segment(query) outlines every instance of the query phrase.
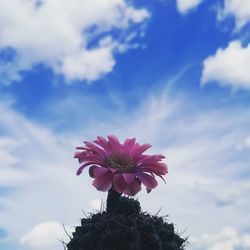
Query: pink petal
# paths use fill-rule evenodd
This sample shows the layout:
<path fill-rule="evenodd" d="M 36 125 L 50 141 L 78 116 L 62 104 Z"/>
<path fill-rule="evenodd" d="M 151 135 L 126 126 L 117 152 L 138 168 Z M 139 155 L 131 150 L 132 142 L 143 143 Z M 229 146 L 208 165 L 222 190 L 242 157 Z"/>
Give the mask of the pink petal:
<path fill-rule="evenodd" d="M 124 180 L 121 174 L 119 173 L 115 174 L 113 176 L 113 185 L 115 190 L 120 193 L 123 193 L 126 188 L 127 188 L 127 184 Z"/>
<path fill-rule="evenodd" d="M 111 153 L 111 149 L 109 144 L 107 140 L 106 139 L 106 138 L 99 136 L 97 136 L 98 139 L 94 141 L 97 145 L 101 146 L 105 151 L 106 155 Z"/>
<path fill-rule="evenodd" d="M 108 169 L 104 167 L 97 167 L 93 169 L 93 174 L 95 178 L 99 178 L 106 174 L 106 173 L 110 172 L 109 169 Z"/>
<path fill-rule="evenodd" d="M 135 143 L 136 139 L 137 138 L 133 138 L 131 139 L 126 139 L 124 143 L 124 152 L 129 154 L 131 150 Z"/>
<path fill-rule="evenodd" d="M 134 180 L 135 178 L 135 174 L 133 173 L 122 173 L 122 175 L 124 179 L 127 184 L 131 184 Z"/>
<path fill-rule="evenodd" d="M 109 135 L 111 136 L 107 136 L 109 140 L 109 142 L 111 146 L 113 153 L 120 153 L 122 149 L 121 145 L 117 137 L 113 135 Z"/>
<path fill-rule="evenodd" d="M 74 158 L 81 158 L 85 157 L 88 153 L 85 151 L 81 152 L 77 152 L 74 154 Z"/>
<path fill-rule="evenodd" d="M 149 157 L 149 155 L 143 154 L 142 154 L 137 158 L 136 163 L 138 164 L 144 159 Z"/>
<path fill-rule="evenodd" d="M 138 164 L 140 163 L 142 165 L 147 165 L 147 164 L 149 165 L 153 163 L 155 163 L 162 160 L 165 157 L 161 155 L 142 155 L 139 157 L 138 158 L 136 162 Z"/>
<path fill-rule="evenodd" d="M 138 169 L 141 171 L 147 171 L 152 172 L 158 175 L 166 175 L 164 174 L 168 173 L 168 169 L 166 164 L 162 163 L 154 163 L 156 164 L 152 164 L 147 166 L 141 166 L 143 167 L 138 166 Z"/>
<path fill-rule="evenodd" d="M 112 186 L 112 173 L 108 170 L 109 171 L 97 177 L 95 176 L 96 177 L 92 184 L 97 190 L 102 191 L 108 191 Z M 99 169 L 97 168 L 95 168 L 93 172 L 96 172 L 96 169 Z"/>
<path fill-rule="evenodd" d="M 147 190 L 150 190 L 156 187 L 158 184 L 155 178 L 147 174 L 143 173 L 138 173 L 138 175 L 137 175 L 141 182 L 146 186 Z"/>
<path fill-rule="evenodd" d="M 94 144 L 94 143 L 86 141 L 84 142 L 86 146 L 87 146 L 92 150 L 102 156 L 105 156 L 105 154 L 103 150 L 104 149 L 102 149 Z"/>
<path fill-rule="evenodd" d="M 83 169 L 87 167 L 89 164 L 87 163 L 83 164 L 82 164 L 77 171 L 76 175 L 80 175 L 82 173 Z"/>
<path fill-rule="evenodd" d="M 103 158 L 98 155 L 92 155 L 94 154 L 90 155 L 90 154 L 83 157 L 77 158 L 81 161 L 91 162 L 95 162 L 95 164 L 104 164 L 104 162 L 105 162 Z"/>
<path fill-rule="evenodd" d="M 150 173 L 152 175 L 156 175 L 161 178 L 164 182 L 165 184 L 166 182 L 164 178 L 163 178 L 161 173 L 156 171 L 151 170 L 153 169 L 147 168 L 142 168 L 138 170 L 137 168 L 137 172 L 143 172 Z M 163 175 L 165 175 L 164 173 Z"/>
<path fill-rule="evenodd" d="M 97 154 L 89 153 L 88 154 L 85 150 L 84 152 L 76 152 L 74 156 L 74 158 L 77 158 L 78 159 L 80 163 L 85 162 L 94 162 L 96 164 L 103 164 L 104 162 L 104 158 L 101 156 Z"/>
<path fill-rule="evenodd" d="M 132 155 L 134 160 L 135 160 L 144 152 L 152 146 L 150 144 L 146 144 L 140 145 L 136 143 L 132 149 L 131 152 Z"/>
<path fill-rule="evenodd" d="M 140 180 L 134 179 L 134 181 L 129 185 L 127 187 L 124 191 L 124 193 L 130 196 L 133 196 L 137 194 L 141 189 L 141 185 L 139 181 Z"/>
<path fill-rule="evenodd" d="M 100 165 L 95 161 L 81 161 L 80 159 L 80 163 L 85 163 L 83 164 L 87 166 L 90 165 L 96 165 L 94 164 Z"/>
<path fill-rule="evenodd" d="M 82 156 L 83 154 L 83 152 L 75 152 L 74 157 L 74 158 L 78 158 Z"/>

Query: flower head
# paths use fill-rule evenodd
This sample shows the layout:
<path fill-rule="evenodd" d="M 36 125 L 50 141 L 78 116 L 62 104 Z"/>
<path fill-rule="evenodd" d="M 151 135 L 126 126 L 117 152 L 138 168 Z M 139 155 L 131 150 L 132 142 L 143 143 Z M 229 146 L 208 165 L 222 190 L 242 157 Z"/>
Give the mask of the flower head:
<path fill-rule="evenodd" d="M 155 178 L 155 174 L 164 180 L 162 176 L 167 173 L 167 165 L 161 162 L 164 156 L 159 154 L 155 155 L 147 155 L 143 153 L 152 146 L 148 144 L 141 145 L 137 143 L 135 138 L 125 140 L 123 144 L 121 144 L 116 136 L 112 135 L 108 137 L 108 141 L 105 137 L 98 136 L 96 140 L 92 142 L 86 141 L 84 142 L 85 146 L 81 147 L 77 147 L 78 152 L 76 152 L 74 157 L 79 160 L 80 166 L 77 172 L 77 176 L 81 174 L 84 168 L 91 166 L 89 172 L 94 179 L 93 184 L 94 187 L 101 191 L 107 191 L 112 188 L 117 192 L 126 194 L 130 196 L 133 196 L 141 190 L 141 182 L 145 186 L 148 192 L 149 192 L 158 185 L 157 181 Z"/>

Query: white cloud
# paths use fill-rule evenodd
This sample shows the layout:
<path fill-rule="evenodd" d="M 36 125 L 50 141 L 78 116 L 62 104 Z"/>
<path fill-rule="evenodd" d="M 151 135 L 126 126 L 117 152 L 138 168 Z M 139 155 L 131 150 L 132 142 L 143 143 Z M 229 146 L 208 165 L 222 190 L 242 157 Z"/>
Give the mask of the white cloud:
<path fill-rule="evenodd" d="M 13 155 L 11 152 L 16 146 L 17 148 L 18 143 L 14 140 L 8 137 L 6 138 L 2 137 L 1 139 L 0 137 L 0 168 L 4 168 L 6 166 L 10 166 L 17 163 L 18 162 L 18 158 L 14 156 Z"/>
<path fill-rule="evenodd" d="M 250 2 L 245 0 L 224 0 L 224 8 L 221 10 L 219 10 L 219 19 L 223 19 L 228 16 L 234 16 L 236 25 L 236 30 L 238 31 L 245 25 L 250 21 Z"/>
<path fill-rule="evenodd" d="M 177 0 L 177 8 L 180 13 L 184 14 L 186 13 L 192 9 L 196 8 L 202 1 L 203 0 Z"/>
<path fill-rule="evenodd" d="M 223 86 L 229 85 L 236 89 L 239 88 L 246 89 L 250 89 L 249 64 L 250 66 L 250 44 L 243 47 L 240 40 L 235 40 L 230 42 L 226 48 L 219 48 L 215 54 L 206 58 L 203 63 L 203 69 L 201 81 L 201 84 L 205 84 L 214 81 Z M 250 2 L 243 0 L 224 0 L 224 4 L 223 8 L 218 8 L 218 16 L 219 22 L 227 17 L 232 16 L 235 18 L 235 32 L 239 32 L 250 20 Z"/>
<path fill-rule="evenodd" d="M 248 136 L 245 140 L 245 147 L 250 148 L 250 136 Z"/>
<path fill-rule="evenodd" d="M 66 242 L 68 242 L 69 238 L 65 232 L 65 231 L 69 234 L 73 232 L 73 227 L 69 227 L 69 226 L 64 228 L 63 225 L 60 224 L 55 221 L 49 221 L 51 222 L 47 222 L 41 223 L 37 225 L 21 238 L 20 243 L 26 247 L 26 248 L 33 249 L 39 249 L 54 250 L 57 246 L 59 241 Z M 63 244 L 62 247 L 63 249 Z"/>
<path fill-rule="evenodd" d="M 1 115 L 0 120 L 0 130 L 5 136 L 1 140 L 3 146 L 0 150 L 0 155 L 7 154 L 13 157 L 16 161 L 5 161 L 5 164 L 0 166 L 0 188 L 5 187 L 10 188 L 11 192 L 0 196 L 0 227 L 6 229 L 8 240 L 17 241 L 27 232 L 32 231 L 32 233 L 25 236 L 21 242 L 26 243 L 19 249 L 27 249 L 27 243 L 32 248 L 29 238 L 41 230 L 45 231 L 45 225 L 32 230 L 33 227 L 45 221 L 52 221 L 56 220 L 60 225 L 64 224 L 78 224 L 78 218 L 83 216 L 81 208 L 88 212 L 92 208 L 88 203 L 94 197 L 99 198 L 101 194 L 94 192 L 93 187 L 91 190 L 91 180 L 86 175 L 78 179 L 75 175 L 77 167 L 77 163 L 73 158 L 73 154 L 77 143 L 68 138 L 57 136 L 47 129 L 35 124 L 19 114 L 15 112 L 7 105 L 1 105 L 0 108 Z M 52 236 L 50 240 L 51 245 L 53 240 L 53 250 L 62 248 L 61 243 Z M 40 241 L 36 240 L 34 244 L 38 247 Z"/>
<path fill-rule="evenodd" d="M 224 49 L 218 49 L 215 55 L 213 55 L 205 59 L 203 63 L 203 67 L 201 83 L 205 84 L 211 81 L 217 81 L 221 85 L 228 85 L 237 88 L 250 89 L 250 74 L 249 76 L 250 68 L 250 43 L 245 47 L 242 46 L 240 41 L 236 40 L 229 43 L 229 45 Z"/>
<path fill-rule="evenodd" d="M 102 203 L 101 202 L 99 199 L 91 199 L 89 203 L 92 209 L 99 211 L 101 210 Z"/>
<path fill-rule="evenodd" d="M 73 2 L 69 0 L 47 0 L 41 1 L 39 6 L 35 0 L 14 0 L 10 1 L 6 0 L 0 0 L 0 51 L 10 48 L 14 49 L 16 53 L 10 62 L 1 62 L 1 78 L 5 77 L 5 83 L 9 83 L 13 80 L 20 80 L 21 72 L 31 70 L 35 65 L 42 64 L 52 69 L 55 73 L 62 74 L 68 80 L 84 80 L 93 81 L 112 71 L 115 64 L 114 54 L 118 52 L 124 52 L 124 48 L 128 49 L 130 45 L 122 41 L 121 35 L 117 40 L 109 35 L 104 36 L 104 32 L 109 32 L 115 30 L 128 30 L 134 24 L 138 24 L 144 21 L 149 16 L 149 12 L 145 9 L 135 9 L 124 0 L 78 0 Z"/>
<path fill-rule="evenodd" d="M 238 146 L 237 144 L 237 149 L 240 150 L 249 149 L 250 147 L 250 136 L 248 136 L 241 142 L 239 142 Z"/>
<path fill-rule="evenodd" d="M 235 250 L 239 249 L 244 250 L 248 250 L 250 246 L 249 241 L 250 234 L 239 234 L 234 228 L 230 227 L 225 227 L 221 232 L 214 234 L 204 234 L 197 238 L 192 238 L 190 239 L 191 243 L 192 244 L 199 249 L 218 250 Z"/>
<path fill-rule="evenodd" d="M 248 249 L 250 249 L 250 235 L 248 234 L 244 234 L 242 237 L 243 246 Z"/>

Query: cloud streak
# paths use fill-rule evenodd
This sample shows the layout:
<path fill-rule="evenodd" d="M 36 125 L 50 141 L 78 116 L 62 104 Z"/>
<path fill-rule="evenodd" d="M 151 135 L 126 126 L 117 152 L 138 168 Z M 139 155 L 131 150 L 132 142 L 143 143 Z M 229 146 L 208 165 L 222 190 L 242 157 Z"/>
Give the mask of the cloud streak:
<path fill-rule="evenodd" d="M 204 234 L 199 238 L 195 238 L 191 239 L 193 243 L 198 249 L 219 250 L 223 249 L 226 250 L 231 250 L 240 249 L 245 250 L 249 249 L 250 245 L 250 235 L 248 234 L 241 234 L 231 227 L 226 227 L 220 232 L 216 234 Z"/>

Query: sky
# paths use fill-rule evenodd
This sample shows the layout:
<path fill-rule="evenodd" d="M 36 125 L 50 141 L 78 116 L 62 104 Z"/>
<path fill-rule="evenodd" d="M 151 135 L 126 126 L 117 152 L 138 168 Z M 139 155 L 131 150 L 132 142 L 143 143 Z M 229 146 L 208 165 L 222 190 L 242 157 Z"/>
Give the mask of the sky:
<path fill-rule="evenodd" d="M 188 250 L 250 250 L 250 202 L 248 198 L 250 189 L 250 2 L 246 0 L 139 0 L 135 1 L 117 0 L 0 0 L 0 250 L 56 250 L 63 249 L 62 241 L 70 241 L 63 228 L 70 233 L 86 214 L 100 210 L 106 200 L 106 193 L 95 190 L 86 170 L 81 176 L 75 176 L 79 164 L 73 157 L 76 147 L 86 140 L 93 140 L 98 136 L 117 135 L 122 143 L 125 138 L 136 137 L 139 143 L 149 143 L 153 145 L 149 153 L 160 153 L 166 156 L 165 162 L 169 165 L 169 173 L 166 177 L 166 184 L 159 179 L 158 187 L 149 194 L 144 189 L 137 196 L 144 210 L 153 214 L 168 215 L 167 220 L 174 223 L 178 232 L 189 241 Z"/>

